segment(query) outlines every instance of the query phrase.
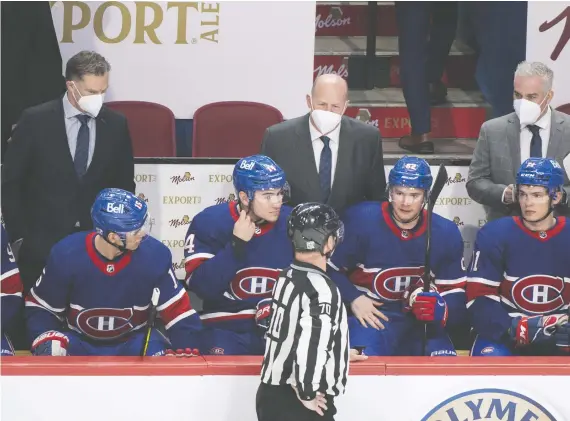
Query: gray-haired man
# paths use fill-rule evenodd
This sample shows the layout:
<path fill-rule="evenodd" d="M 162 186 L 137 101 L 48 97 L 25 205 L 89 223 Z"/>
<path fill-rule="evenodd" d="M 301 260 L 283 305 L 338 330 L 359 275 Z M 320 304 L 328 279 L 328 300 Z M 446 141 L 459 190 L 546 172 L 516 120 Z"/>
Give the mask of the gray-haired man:
<path fill-rule="evenodd" d="M 68 60 L 65 73 L 67 91 L 63 96 L 24 111 L 12 135 L 12 141 L 8 147 L 2 171 L 2 211 L 9 237 L 19 246 L 18 263 L 25 289 L 29 290 L 41 273 L 52 245 L 73 232 L 92 229 L 90 209 L 97 194 L 105 188 L 115 187 L 134 192 L 134 168 L 131 141 L 125 117 L 103 106 L 103 96 L 108 87 L 110 66 L 103 56 L 91 51 L 82 51 Z"/>
<path fill-rule="evenodd" d="M 516 173 L 522 162 L 531 157 L 542 157 L 555 158 L 562 166 L 562 160 L 570 151 L 570 116 L 552 109 L 549 105 L 554 95 L 552 88 L 553 78 L 553 71 L 541 62 L 521 62 L 516 69 L 514 79 L 514 113 L 487 121 L 482 126 L 469 170 L 467 189 L 469 196 L 475 201 L 484 205 L 488 220 L 519 213 L 519 208 L 515 201 L 514 186 Z M 570 183 L 567 177 L 565 183 L 565 194 L 557 210 L 560 213 L 569 213 L 569 204 Z"/>

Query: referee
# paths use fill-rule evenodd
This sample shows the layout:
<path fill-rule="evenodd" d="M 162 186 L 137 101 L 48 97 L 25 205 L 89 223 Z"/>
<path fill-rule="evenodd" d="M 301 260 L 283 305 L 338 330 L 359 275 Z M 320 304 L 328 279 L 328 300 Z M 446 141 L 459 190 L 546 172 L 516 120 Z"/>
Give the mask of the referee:
<path fill-rule="evenodd" d="M 333 420 L 336 412 L 334 397 L 344 392 L 349 362 L 348 332 L 346 311 L 336 284 L 326 274 L 326 260 L 343 238 L 343 224 L 333 209 L 327 205 L 315 203 L 305 203 L 295 207 L 289 217 L 286 229 L 295 249 L 295 260 L 289 267 L 281 272 L 273 293 L 270 324 L 268 330 L 260 384 L 256 398 L 258 421 L 292 421 Z"/>

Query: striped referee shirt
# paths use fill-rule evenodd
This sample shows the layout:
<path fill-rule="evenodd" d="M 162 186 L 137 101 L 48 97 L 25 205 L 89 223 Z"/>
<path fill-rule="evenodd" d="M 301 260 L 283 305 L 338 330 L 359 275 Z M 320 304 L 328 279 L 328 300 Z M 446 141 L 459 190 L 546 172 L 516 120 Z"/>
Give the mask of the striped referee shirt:
<path fill-rule="evenodd" d="M 269 385 L 280 385 L 291 384 L 297 387 L 301 400 L 313 400 L 318 392 L 334 396 L 343 393 L 346 386 L 349 356 L 347 314 L 336 284 L 321 270 L 315 266 L 295 260 L 291 266 L 281 272 L 273 293 L 271 322 L 267 334 L 266 345 L 260 381 Z"/>

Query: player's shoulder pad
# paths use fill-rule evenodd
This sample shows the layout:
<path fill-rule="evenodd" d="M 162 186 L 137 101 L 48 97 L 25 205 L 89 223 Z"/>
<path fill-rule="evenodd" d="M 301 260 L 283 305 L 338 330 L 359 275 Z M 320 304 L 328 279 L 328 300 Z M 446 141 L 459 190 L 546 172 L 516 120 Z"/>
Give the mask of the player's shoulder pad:
<path fill-rule="evenodd" d="M 460 235 L 460 231 L 457 223 L 436 213 L 433 213 L 432 218 L 432 227 L 444 233 L 449 234 L 456 234 L 456 233 Z"/>
<path fill-rule="evenodd" d="M 147 236 L 141 243 L 138 250 L 134 252 L 143 254 L 153 261 L 159 264 L 162 260 L 167 261 L 172 261 L 172 254 L 169 248 L 159 240 L 151 236 Z"/>
<path fill-rule="evenodd" d="M 194 216 L 194 217 L 190 224 L 188 231 L 200 234 L 209 235 L 214 232 L 227 230 L 228 229 L 233 230 L 234 221 L 231 216 L 228 203 L 222 203 L 207 207 Z"/>
<path fill-rule="evenodd" d="M 342 218 L 343 222 L 347 225 L 352 225 L 357 224 L 365 227 L 368 222 L 381 220 L 382 216 L 382 205 L 380 202 L 370 201 L 364 201 L 349 207 L 345 212 Z"/>
<path fill-rule="evenodd" d="M 55 258 L 59 261 L 66 259 L 73 259 L 73 256 L 79 253 L 85 252 L 86 246 L 87 236 L 93 232 L 91 231 L 84 231 L 80 232 L 74 233 L 62 239 L 55 244 L 52 248 L 50 252 L 50 256 Z"/>
<path fill-rule="evenodd" d="M 506 216 L 486 223 L 483 227 L 481 227 L 477 233 L 476 241 L 480 248 L 483 245 L 491 246 L 492 245 L 499 246 L 509 233 L 518 228 L 512 217 Z"/>

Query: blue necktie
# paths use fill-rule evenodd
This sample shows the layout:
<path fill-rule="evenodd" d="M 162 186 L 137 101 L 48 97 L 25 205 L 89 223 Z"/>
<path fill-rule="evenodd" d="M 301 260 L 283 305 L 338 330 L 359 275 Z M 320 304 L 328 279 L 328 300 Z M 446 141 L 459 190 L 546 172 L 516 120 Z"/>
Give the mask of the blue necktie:
<path fill-rule="evenodd" d="M 540 134 L 540 127 L 533 125 L 526 126 L 532 134 L 530 149 L 530 157 L 537 157 L 542 158 L 542 140 Z"/>
<path fill-rule="evenodd" d="M 82 114 L 75 117 L 80 121 L 81 125 L 78 133 L 75 153 L 74 160 L 74 164 L 75 170 L 79 178 L 82 178 L 85 174 L 87 170 L 88 159 L 89 149 L 89 144 L 90 136 L 88 124 L 90 117 Z"/>
<path fill-rule="evenodd" d="M 331 190 L 331 183 L 332 161 L 332 152 L 329 145 L 330 141 L 330 138 L 326 136 L 322 136 L 320 139 L 323 141 L 324 145 L 320 155 L 319 174 L 321 191 L 323 199 L 323 203 L 326 203 L 329 197 Z"/>

